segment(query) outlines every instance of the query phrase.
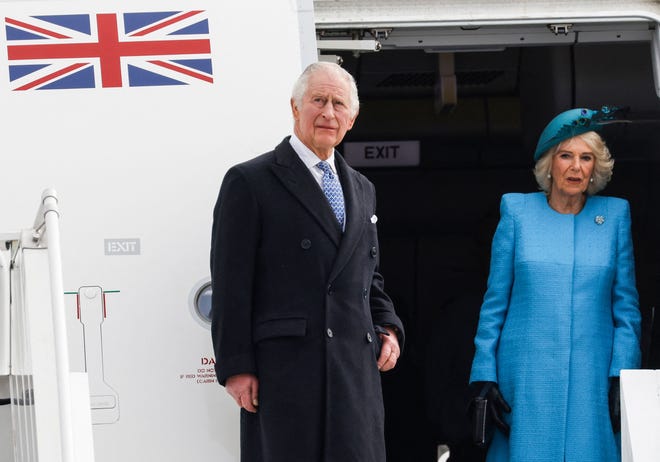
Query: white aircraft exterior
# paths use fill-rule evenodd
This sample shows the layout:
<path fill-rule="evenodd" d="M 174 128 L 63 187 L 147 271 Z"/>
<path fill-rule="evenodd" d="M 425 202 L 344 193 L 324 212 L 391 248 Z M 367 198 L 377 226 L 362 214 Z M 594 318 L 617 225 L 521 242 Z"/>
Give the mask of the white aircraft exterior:
<path fill-rule="evenodd" d="M 276 1 L 128 1 L 1 2 L 0 9 L 4 23 L 0 41 L 0 106 L 2 110 L 2 165 L 0 231 L 14 232 L 31 226 L 43 189 L 54 187 L 59 198 L 64 286 L 71 369 L 89 373 L 95 461 L 123 461 L 238 460 L 238 409 L 214 378 L 209 321 L 195 307 L 209 275 L 211 213 L 224 172 L 234 164 L 272 148 L 292 129 L 289 100 L 292 83 L 305 65 L 316 59 L 310 2 Z M 96 44 L 108 39 L 108 20 L 118 31 L 116 51 L 127 53 L 113 62 L 106 48 L 89 58 L 86 48 L 63 59 L 48 59 L 49 47 L 68 44 Z M 10 405 L 0 408 L 0 460 L 15 462 L 12 457 Z M 130 45 L 150 41 L 184 44 L 170 52 L 131 50 Z M 73 74 L 70 67 L 82 63 L 78 84 L 56 79 L 55 73 Z M 34 45 L 35 57 L 25 57 L 16 46 Z M 38 454 L 38 460 L 61 460 L 57 454 Z M 93 88 L 58 88 L 67 85 L 88 85 L 93 80 Z"/>
<path fill-rule="evenodd" d="M 559 1 L 475 2 L 458 1 L 200 0 L 193 3 L 174 0 L 10 1 L 0 2 L 4 27 L 0 39 L 0 109 L 1 131 L 0 238 L 30 227 L 43 189 L 55 188 L 59 200 L 65 309 L 71 371 L 88 373 L 94 460 L 98 462 L 209 460 L 228 462 L 239 461 L 238 407 L 215 381 L 208 315 L 209 250 L 212 208 L 224 173 L 232 165 L 273 148 L 292 129 L 289 100 L 292 83 L 303 68 L 318 58 L 332 60 L 336 51 L 375 52 L 381 49 L 421 48 L 447 53 L 512 46 L 556 45 L 577 40 L 574 24 L 579 21 L 581 41 L 650 41 L 655 76 L 659 65 L 658 28 L 647 27 L 660 21 L 660 4 L 655 1 Z M 12 452 L 12 422 L 9 406 L 0 406 L 0 462 L 23 462 Z M 57 45 L 102 44 L 94 51 L 50 53 Z M 130 47 L 147 41 L 161 41 L 158 51 Z M 38 454 L 38 461 L 67 462 L 58 454 Z M 0 399 L 8 394 L 8 379 L 0 369 Z M 660 428 L 655 419 L 638 428 Z M 183 46 L 165 53 L 173 41 Z M 366 32 L 358 38 L 350 30 Z"/>

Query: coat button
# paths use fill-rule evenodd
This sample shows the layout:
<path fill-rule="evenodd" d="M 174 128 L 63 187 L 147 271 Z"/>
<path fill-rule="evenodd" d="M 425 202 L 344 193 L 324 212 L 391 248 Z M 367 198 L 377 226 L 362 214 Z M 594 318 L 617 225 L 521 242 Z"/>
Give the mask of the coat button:
<path fill-rule="evenodd" d="M 366 338 L 369 343 L 371 343 L 373 340 L 371 334 L 368 332 L 367 331 Z"/>
<path fill-rule="evenodd" d="M 332 329 L 328 328 L 326 332 L 327 332 L 327 336 L 330 338 L 331 338 L 333 337 L 333 333 Z"/>
<path fill-rule="evenodd" d="M 311 244 L 311 240 L 307 239 L 303 239 L 300 244 L 301 248 L 305 250 L 311 248 L 312 242 Z"/>
<path fill-rule="evenodd" d="M 374 245 L 372 248 L 371 246 L 370 253 L 372 257 L 376 257 L 377 253 L 377 249 Z"/>
<path fill-rule="evenodd" d="M 333 286 L 330 284 L 329 283 L 327 293 L 330 295 L 332 295 L 334 292 Z"/>
<path fill-rule="evenodd" d="M 363 290 L 362 296 L 363 294 L 363 299 L 365 299 L 366 300 L 368 295 L 368 291 L 365 287 Z"/>

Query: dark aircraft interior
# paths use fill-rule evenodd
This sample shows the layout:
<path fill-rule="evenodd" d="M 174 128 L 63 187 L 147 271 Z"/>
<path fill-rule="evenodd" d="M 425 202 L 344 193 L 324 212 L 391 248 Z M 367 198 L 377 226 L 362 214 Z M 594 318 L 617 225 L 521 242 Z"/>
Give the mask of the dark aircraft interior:
<path fill-rule="evenodd" d="M 650 42 L 630 42 L 514 47 L 493 51 L 452 52 L 450 57 L 417 49 L 387 50 L 369 53 L 339 52 L 344 66 L 357 80 L 362 105 L 356 124 L 343 141 L 419 140 L 420 144 L 420 165 L 405 167 L 359 168 L 377 187 L 381 267 L 387 289 L 406 327 L 407 341 L 397 369 L 383 374 L 388 462 L 437 462 L 437 445 L 444 444 L 451 448 L 451 461 L 483 461 L 485 454 L 470 444 L 467 415 L 468 379 L 474 349 L 473 341 L 488 274 L 491 238 L 499 218 L 499 200 L 505 192 L 532 192 L 538 189 L 532 174 L 533 152 L 543 127 L 558 113 L 577 106 L 597 109 L 606 104 L 628 108 L 626 123 L 609 124 L 602 132 L 615 160 L 614 177 L 601 194 L 627 198 L 631 205 L 637 283 L 643 322 L 642 343 L 643 368 L 660 369 L 660 322 L 654 320 L 660 282 L 660 183 L 660 100 L 655 92 Z M 439 60 L 450 59 L 453 63 L 455 99 L 442 94 Z"/>

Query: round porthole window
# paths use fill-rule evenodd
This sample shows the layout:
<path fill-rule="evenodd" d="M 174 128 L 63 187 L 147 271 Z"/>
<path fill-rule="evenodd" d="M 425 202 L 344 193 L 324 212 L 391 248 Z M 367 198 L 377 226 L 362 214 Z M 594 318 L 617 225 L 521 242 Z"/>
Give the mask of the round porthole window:
<path fill-rule="evenodd" d="M 211 322 L 212 300 L 212 290 L 210 278 L 206 278 L 198 283 L 193 289 L 190 294 L 189 303 L 193 317 L 205 327 L 210 327 Z"/>

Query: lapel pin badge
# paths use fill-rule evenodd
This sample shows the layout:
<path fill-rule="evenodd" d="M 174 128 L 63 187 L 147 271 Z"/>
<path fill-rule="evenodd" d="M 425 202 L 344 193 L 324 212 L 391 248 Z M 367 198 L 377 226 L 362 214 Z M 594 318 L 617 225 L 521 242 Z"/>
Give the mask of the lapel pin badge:
<path fill-rule="evenodd" d="M 605 221 L 605 217 L 601 215 L 597 215 L 594 220 L 597 225 L 602 225 Z"/>
<path fill-rule="evenodd" d="M 370 219 L 371 223 L 374 224 L 378 221 L 378 219 L 376 215 L 372 215 Z"/>

